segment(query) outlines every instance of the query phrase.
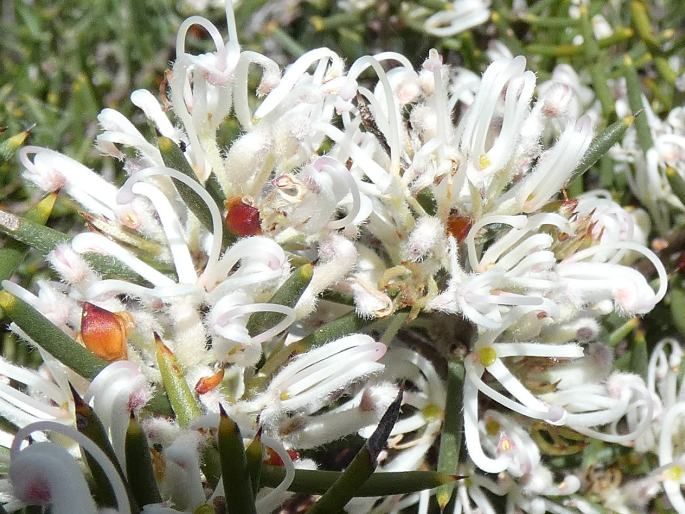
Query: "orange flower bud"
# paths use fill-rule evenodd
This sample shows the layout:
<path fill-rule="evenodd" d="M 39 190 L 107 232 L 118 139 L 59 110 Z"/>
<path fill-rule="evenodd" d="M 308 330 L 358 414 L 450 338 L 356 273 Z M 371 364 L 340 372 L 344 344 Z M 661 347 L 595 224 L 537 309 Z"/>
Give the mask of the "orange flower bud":
<path fill-rule="evenodd" d="M 472 225 L 472 219 L 468 217 L 453 213 L 448 216 L 446 225 L 448 233 L 454 237 L 459 242 L 463 242 L 470 230 Z"/>
<path fill-rule="evenodd" d="M 225 221 L 225 225 L 232 234 L 243 237 L 257 235 L 261 233 L 261 220 L 259 210 L 251 205 L 244 202 L 242 198 L 238 197 L 231 197 L 226 202 L 227 213 Z"/>
<path fill-rule="evenodd" d="M 204 394 L 212 390 L 218 386 L 222 382 L 224 375 L 224 368 L 222 368 L 212 375 L 202 378 L 197 382 L 195 386 L 195 390 L 197 394 Z"/>
<path fill-rule="evenodd" d="M 125 313 L 113 313 L 87 302 L 83 306 L 80 338 L 88 349 L 103 359 L 110 361 L 126 359 L 127 355 L 127 326 L 129 319 Z"/>

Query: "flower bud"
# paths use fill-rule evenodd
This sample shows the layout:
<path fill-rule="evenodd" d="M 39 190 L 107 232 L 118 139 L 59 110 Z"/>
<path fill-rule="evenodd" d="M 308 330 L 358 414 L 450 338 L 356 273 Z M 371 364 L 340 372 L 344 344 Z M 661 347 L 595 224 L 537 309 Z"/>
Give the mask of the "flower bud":
<path fill-rule="evenodd" d="M 261 220 L 259 210 L 239 197 L 231 197 L 226 202 L 227 213 L 225 220 L 225 225 L 232 234 L 241 237 L 253 236 L 261 233 Z"/>
<path fill-rule="evenodd" d="M 569 85 L 561 83 L 553 83 L 546 91 L 543 97 L 543 102 L 542 113 L 549 118 L 562 118 L 569 115 L 570 107 L 574 99 L 574 94 L 572 89 Z"/>
<path fill-rule="evenodd" d="M 466 216 L 462 216 L 455 212 L 448 216 L 446 225 L 447 232 L 459 242 L 463 242 L 468 234 L 473 223 L 472 219 Z"/>
<path fill-rule="evenodd" d="M 403 256 L 408 260 L 414 262 L 419 262 L 429 256 L 443 244 L 445 228 L 437 217 L 425 216 L 418 220 L 403 248 Z"/>
<path fill-rule="evenodd" d="M 87 348 L 100 357 L 109 361 L 127 359 L 127 315 L 123 313 L 113 313 L 87 302 L 83 306 L 81 322 L 81 338 Z"/>
<path fill-rule="evenodd" d="M 220 368 L 217 372 L 212 375 L 204 377 L 199 379 L 195 386 L 195 390 L 197 394 L 201 395 L 206 393 L 214 389 L 221 384 L 224 377 L 224 368 Z"/>

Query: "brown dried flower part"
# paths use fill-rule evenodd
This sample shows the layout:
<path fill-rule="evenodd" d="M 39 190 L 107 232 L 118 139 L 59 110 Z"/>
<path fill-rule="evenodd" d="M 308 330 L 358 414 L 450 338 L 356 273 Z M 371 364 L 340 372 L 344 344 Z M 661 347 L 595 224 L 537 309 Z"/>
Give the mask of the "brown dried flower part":
<path fill-rule="evenodd" d="M 87 348 L 95 354 L 108 361 L 127 359 L 127 337 L 130 318 L 127 313 L 114 313 L 87 302 L 83 306 L 80 337 Z"/>
<path fill-rule="evenodd" d="M 201 395 L 206 393 L 214 389 L 221 384 L 224 377 L 224 368 L 222 368 L 212 375 L 199 379 L 195 386 L 195 390 L 197 394 Z"/>

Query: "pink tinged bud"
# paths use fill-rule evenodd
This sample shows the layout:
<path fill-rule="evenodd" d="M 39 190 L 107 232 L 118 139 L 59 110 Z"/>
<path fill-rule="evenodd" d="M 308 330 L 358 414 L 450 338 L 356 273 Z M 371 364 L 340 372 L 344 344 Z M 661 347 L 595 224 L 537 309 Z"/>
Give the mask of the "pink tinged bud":
<path fill-rule="evenodd" d="M 50 505 L 53 514 L 70 514 L 76 512 L 86 514 L 95 514 L 97 511 L 81 469 L 72 456 L 63 448 L 54 443 L 44 442 L 32 444 L 14 456 L 9 472 L 14 494 L 17 498 L 29 505 Z"/>
<path fill-rule="evenodd" d="M 434 49 L 429 52 L 429 56 L 424 62 L 422 66 L 426 70 L 434 73 L 436 72 L 440 72 L 442 68 L 443 62 L 442 57 Z"/>
<path fill-rule="evenodd" d="M 92 271 L 82 256 L 75 252 L 70 246 L 65 244 L 56 247 L 53 251 L 48 254 L 47 259 L 53 268 L 62 278 L 66 282 L 73 285 L 77 285 L 85 280 L 94 276 Z"/>
<path fill-rule="evenodd" d="M 441 246 L 444 240 L 444 235 L 445 231 L 444 227 L 438 218 L 426 216 L 418 220 L 407 241 L 404 246 L 404 255 L 406 259 L 415 262 L 420 261 L 427 257 Z"/>
<path fill-rule="evenodd" d="M 568 85 L 560 83 L 555 83 L 547 90 L 543 98 L 543 106 L 542 111 L 545 116 L 549 118 L 553 118 L 564 117 L 569 113 L 569 109 L 572 103 L 574 96 L 573 90 Z"/>
<path fill-rule="evenodd" d="M 256 92 L 258 97 L 262 97 L 268 94 L 280 83 L 281 77 L 279 72 L 268 70 L 266 70 L 263 75 L 259 85 Z"/>

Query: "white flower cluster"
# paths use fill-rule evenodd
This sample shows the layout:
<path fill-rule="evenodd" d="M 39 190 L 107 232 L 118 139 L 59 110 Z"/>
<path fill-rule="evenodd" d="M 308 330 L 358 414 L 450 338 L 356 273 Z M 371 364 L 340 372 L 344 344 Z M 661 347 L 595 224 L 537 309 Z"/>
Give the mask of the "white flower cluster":
<path fill-rule="evenodd" d="M 199 455 L 215 427 L 220 403 L 248 436 L 260 429 L 288 470 L 283 484 L 258 496 L 258 512 L 271 512 L 287 498 L 295 467 L 315 467 L 315 462 L 290 456 L 355 433 L 368 437 L 404 381 L 403 415 L 393 429 L 379 468 L 388 471 L 419 470 L 440 432 L 447 392 L 436 356 L 446 358 L 453 326 L 475 327 L 464 358 L 463 413 L 469 480 L 458 484 L 455 512 L 496 512 L 484 492 L 505 496 L 509 512 L 571 512 L 560 499 L 579 490 L 580 478 L 570 475 L 558 481 L 544 463 L 530 428 L 538 423 L 610 442 L 653 448 L 658 437 L 660 463 L 673 463 L 671 419 L 685 412 L 674 396 L 675 378 L 665 362 L 677 354 L 655 356 L 659 384 L 613 370 L 613 352 L 599 341 L 599 318 L 613 312 L 626 316 L 647 314 L 664 296 L 667 283 L 665 268 L 647 246 L 642 212 L 623 209 L 605 191 L 590 191 L 575 199 L 558 198 L 593 139 L 592 116 L 577 117 L 586 101 L 572 82 L 573 70 L 559 70 L 559 79 L 539 86 L 523 57 L 497 58 L 482 75 L 445 65 L 434 49 L 418 70 L 401 54 L 389 52 L 363 57 L 349 65 L 327 47 L 309 51 L 283 70 L 267 56 L 240 48 L 231 6 L 227 7 L 228 41 L 208 20 L 193 15 L 181 27 L 168 91 L 173 118 L 149 91 L 137 90 L 130 97 L 158 134 L 157 142 L 112 108 L 100 113 L 99 150 L 121 161 L 129 177 L 119 188 L 69 157 L 44 148 L 26 147 L 20 152 L 26 178 L 45 191 L 62 190 L 83 208 L 93 229 L 56 248 L 47 258 L 62 281 L 39 281 L 37 296 L 8 282 L 2 285 L 76 339 L 123 337 L 123 343 L 106 357 L 114 361 L 89 384 L 33 343 L 46 361 L 38 373 L 0 361 L 0 414 L 20 429 L 16 437 L 4 432 L 0 443 L 12 449 L 10 480 L 3 483 L 7 511 L 29 504 L 52 504 L 52 513 L 97 512 L 85 481 L 69 453 L 79 453 L 51 431 L 71 438 L 93 456 L 111 479 L 120 512 L 129 512 L 124 489 L 110 461 L 73 429 L 77 417 L 68 382 L 91 403 L 107 429 L 120 465 L 130 412 L 139 412 L 162 381 L 155 351 L 155 333 L 173 353 L 203 411 L 186 426 L 161 418 L 144 418 L 144 427 L 165 465 L 159 477 L 164 504 L 146 506 L 144 512 L 192 512 L 222 490 L 207 493 Z M 261 378 L 265 362 L 313 328 L 352 310 L 384 331 L 380 341 L 356 332 L 303 352 Z M 295 306 L 269 301 L 290 275 L 292 264 L 314 262 L 311 280 Z M 403 498 L 353 500 L 348 509 L 361 512 L 391 512 L 416 502 L 425 513 L 429 492 Z M 90 252 L 115 258 L 141 278 L 136 281 L 100 277 L 83 256 Z M 185 50 L 185 35 L 193 24 L 205 28 L 216 50 L 195 56 Z M 217 141 L 218 132 L 229 117 L 240 124 L 240 135 L 225 149 Z M 254 313 L 268 313 L 279 320 L 256 334 L 249 328 Z M 656 271 L 656 286 L 628 263 L 642 256 Z M 176 147 L 196 177 L 192 178 L 165 158 Z M 451 19 L 432 20 L 442 32 L 462 18 L 456 8 Z M 413 344 L 399 331 L 403 323 L 423 336 Z M 322 299 L 323 292 L 350 299 L 353 306 Z M 674 480 L 665 483 L 669 497 L 681 494 Z M 652 433 L 656 415 L 664 416 L 662 433 Z M 255 91 L 253 67 L 262 75 Z M 498 473 L 496 480 L 477 473 Z"/>

